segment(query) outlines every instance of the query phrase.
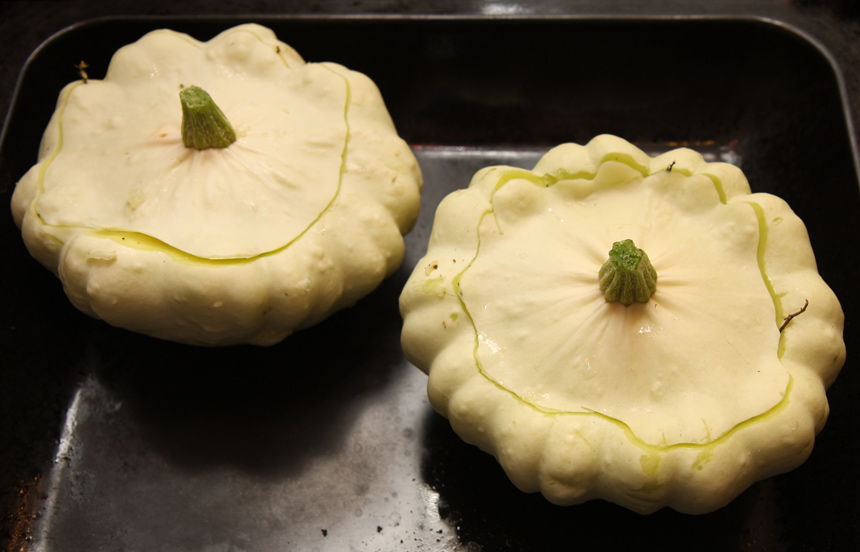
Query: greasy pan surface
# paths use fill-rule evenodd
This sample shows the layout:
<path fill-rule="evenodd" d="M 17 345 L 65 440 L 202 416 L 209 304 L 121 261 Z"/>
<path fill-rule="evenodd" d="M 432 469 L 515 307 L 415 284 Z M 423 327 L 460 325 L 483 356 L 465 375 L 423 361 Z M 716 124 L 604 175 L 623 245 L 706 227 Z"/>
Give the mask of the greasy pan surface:
<path fill-rule="evenodd" d="M 29 257 L 8 214 L 0 223 L 2 318 L 0 337 L 0 482 L 4 546 L 40 550 L 513 550 L 626 549 L 651 546 L 683 550 L 852 550 L 860 533 L 857 374 L 852 360 L 859 333 L 852 319 L 860 301 L 856 283 L 860 245 L 858 180 L 835 69 L 815 46 L 789 29 L 763 21 L 734 19 L 591 19 L 551 20 L 258 18 L 310 61 L 335 61 L 368 74 L 379 86 L 401 135 L 414 146 L 426 178 L 421 219 L 407 238 L 407 255 L 399 272 L 356 306 L 271 348 L 199 349 L 156 341 L 92 321 L 69 306 L 56 279 Z M 713 157 L 741 164 L 754 190 L 783 196 L 807 224 L 821 272 L 844 305 L 849 360 L 829 394 L 832 414 L 809 460 L 796 471 L 758 483 L 723 510 L 697 518 L 666 511 L 642 517 L 601 501 L 563 509 L 515 490 L 492 458 L 461 442 L 425 401 L 425 376 L 405 361 L 400 350 L 397 298 L 407 276 L 424 252 L 436 204 L 449 191 L 466 186 L 473 172 L 488 163 L 530 166 L 545 149 L 567 140 L 582 143 L 600 133 L 615 133 L 653 152 L 688 143 Z M 76 78 L 74 64 L 86 59 L 91 79 L 102 77 L 112 52 L 150 30 L 167 26 L 205 40 L 241 21 L 221 19 L 115 19 L 85 23 L 57 35 L 35 52 L 22 74 L 0 147 L 0 191 L 7 206 L 15 182 L 35 161 L 39 141 L 62 85 Z"/>

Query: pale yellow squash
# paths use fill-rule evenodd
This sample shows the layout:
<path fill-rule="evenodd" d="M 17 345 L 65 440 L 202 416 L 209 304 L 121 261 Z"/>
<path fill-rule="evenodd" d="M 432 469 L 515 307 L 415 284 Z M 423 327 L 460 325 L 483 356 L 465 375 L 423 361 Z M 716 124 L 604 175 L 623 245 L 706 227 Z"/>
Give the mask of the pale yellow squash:
<path fill-rule="evenodd" d="M 524 491 L 540 491 L 553 503 L 570 505 L 599 497 L 645 514 L 666 506 L 688 513 L 706 513 L 726 504 L 755 481 L 795 468 L 805 460 L 829 413 L 825 392 L 844 362 L 843 315 L 839 302 L 819 275 L 804 225 L 783 200 L 768 194 L 753 194 L 741 170 L 726 163 L 708 163 L 691 149 L 677 149 L 654 158 L 620 138 L 604 134 L 585 145 L 565 144 L 550 150 L 531 171 L 501 166 L 480 170 L 467 188 L 448 195 L 438 207 L 426 256 L 418 263 L 400 298 L 406 358 L 429 375 L 429 400 L 463 439 L 496 456 L 514 484 Z M 656 272 L 656 285 L 626 306 L 603 295 L 599 275 L 613 245 L 626 239 L 645 252 Z"/>
<path fill-rule="evenodd" d="M 152 32 L 115 53 L 104 79 L 72 82 L 63 90 L 40 147 L 38 163 L 17 183 L 12 202 L 14 218 L 32 255 L 59 276 L 72 303 L 83 312 L 117 326 L 170 340 L 201 345 L 272 344 L 365 296 L 401 264 L 403 253 L 403 238 L 417 217 L 422 183 L 420 169 L 408 145 L 399 137 L 375 83 L 363 75 L 333 63 L 307 63 L 268 28 L 249 24 L 229 29 L 205 43 L 167 29 Z M 183 145 L 180 91 L 194 86 L 207 91 L 235 130 L 236 140 L 225 147 L 199 149 Z"/>

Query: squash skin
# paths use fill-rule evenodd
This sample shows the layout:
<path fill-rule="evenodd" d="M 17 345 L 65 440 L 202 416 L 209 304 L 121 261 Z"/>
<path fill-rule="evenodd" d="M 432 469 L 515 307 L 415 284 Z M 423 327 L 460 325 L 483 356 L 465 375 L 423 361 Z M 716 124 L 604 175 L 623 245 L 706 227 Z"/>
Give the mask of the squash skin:
<path fill-rule="evenodd" d="M 426 256 L 419 262 L 400 296 L 400 307 L 404 322 L 401 341 L 408 360 L 428 375 L 428 397 L 434 409 L 447 418 L 460 438 L 495 456 L 514 485 L 525 492 L 540 492 L 554 504 L 571 505 L 594 499 L 604 499 L 644 515 L 666 507 L 685 513 L 702 514 L 721 508 L 755 482 L 794 469 L 805 461 L 828 416 L 827 390 L 844 363 L 843 312 L 836 297 L 820 277 L 804 225 L 783 200 L 768 194 L 752 194 L 742 171 L 728 164 L 706 163 L 700 154 L 680 148 L 653 158 L 620 138 L 603 134 L 584 146 L 565 144 L 548 151 L 532 171 L 494 166 L 477 172 L 468 188 L 445 197 L 437 211 Z M 724 205 L 754 204 L 767 227 L 763 260 L 769 282 L 778 298 L 767 324 L 776 332 L 777 321 L 809 301 L 809 309 L 792 320 L 778 337 L 779 361 L 789 377 L 783 400 L 705 442 L 652 443 L 636 434 L 629 424 L 596 411 L 560 412 L 541 407 L 486 374 L 476 363 L 479 331 L 461 299 L 473 290 L 466 285 L 464 268 L 480 255 L 479 221 L 495 208 L 494 193 L 514 181 L 546 182 L 562 175 L 596 175 L 603 166 L 619 162 L 640 169 L 649 176 L 666 172 L 667 166 L 692 178 L 703 175 L 715 182 Z M 710 369 L 707 356 L 688 369 Z M 522 281 L 523 291 L 535 286 L 534 282 Z M 527 328 L 524 332 L 541 332 L 543 328 Z"/>
<path fill-rule="evenodd" d="M 248 23 L 228 30 L 205 43 L 167 29 L 155 31 L 116 52 L 104 80 L 71 83 L 63 90 L 40 147 L 38 163 L 18 182 L 12 198 L 13 217 L 32 256 L 58 276 L 71 302 L 84 313 L 119 327 L 176 342 L 205 346 L 244 344 L 272 345 L 365 297 L 400 266 L 403 256 L 403 235 L 411 229 L 420 208 L 421 171 L 408 145 L 398 135 L 377 87 L 368 77 L 334 63 L 307 63 L 268 28 Z M 314 129 L 312 117 L 305 123 L 315 135 L 273 148 L 278 165 L 269 169 L 255 157 L 246 163 L 258 174 L 269 172 L 277 178 L 270 181 L 237 171 L 214 183 L 248 202 L 248 217 L 239 212 L 232 225 L 237 232 L 257 209 L 270 209 L 272 221 L 285 220 L 265 192 L 257 198 L 255 188 L 277 188 L 281 173 L 309 189 L 328 178 L 329 195 L 316 201 L 315 210 L 302 214 L 306 221 L 257 239 L 253 232 L 270 233 L 263 222 L 233 247 L 231 224 L 210 224 L 207 231 L 197 227 L 219 211 L 217 204 L 187 215 L 187 221 L 154 212 L 166 220 L 179 220 L 176 231 L 165 236 L 149 234 L 149 226 L 124 226 L 121 205 L 114 220 L 72 215 L 44 202 L 55 190 L 79 183 L 99 160 L 97 151 L 88 159 L 86 138 L 133 119 L 124 104 L 109 105 L 102 98 L 111 90 L 163 103 L 164 120 L 154 116 L 152 126 L 128 131 L 156 136 L 160 123 L 163 137 L 179 127 L 180 105 L 176 91 L 197 81 L 208 82 L 214 98 L 253 116 L 256 108 L 264 116 L 241 123 L 239 141 L 228 148 L 231 162 L 259 151 L 259 145 L 280 132 L 276 124 L 265 126 L 265 109 L 287 112 L 293 96 L 270 94 L 272 105 L 253 108 L 255 85 L 297 89 L 315 85 L 322 100 L 336 107 L 330 118 L 340 127 Z M 208 151 L 185 154 L 170 134 L 163 145 L 144 141 L 137 155 L 157 159 L 159 149 L 175 148 L 177 159 L 196 156 L 204 163 L 222 152 Z M 288 159 L 309 154 L 331 159 L 331 169 L 318 180 L 311 160 L 291 174 Z M 135 198 L 131 176 L 123 182 L 121 171 L 107 171 L 93 184 L 108 189 L 116 183 Z M 247 82 L 249 100 L 243 104 L 242 86 Z M 253 136 L 257 127 L 270 134 L 264 138 Z M 74 208 L 74 190 L 63 197 Z M 160 174 L 155 175 L 150 189 L 158 190 Z M 53 218 L 47 221 L 39 210 L 49 209 Z M 206 242 L 209 230 L 222 232 Z M 187 200 L 192 211 L 202 202 Z M 208 198 L 204 181 L 200 197 Z M 287 190 L 276 199 L 291 198 Z"/>

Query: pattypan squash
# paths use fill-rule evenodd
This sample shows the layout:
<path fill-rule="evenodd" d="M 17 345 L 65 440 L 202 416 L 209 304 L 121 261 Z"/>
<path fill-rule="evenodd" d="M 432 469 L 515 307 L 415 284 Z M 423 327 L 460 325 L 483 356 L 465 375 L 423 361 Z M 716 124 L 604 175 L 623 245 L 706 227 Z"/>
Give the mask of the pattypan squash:
<path fill-rule="evenodd" d="M 552 503 L 571 505 L 599 497 L 644 514 L 667 506 L 686 513 L 704 513 L 720 508 L 756 481 L 795 468 L 806 459 L 829 413 L 825 392 L 844 363 L 843 314 L 839 303 L 818 272 L 804 224 L 781 198 L 751 191 L 741 170 L 726 163 L 707 163 L 699 153 L 682 147 L 653 158 L 621 138 L 603 134 L 585 145 L 565 144 L 552 149 L 530 170 L 501 166 L 481 169 L 467 188 L 450 194 L 438 206 L 426 256 L 419 262 L 401 294 L 402 343 L 408 359 L 428 374 L 428 399 L 463 439 L 494 455 L 518 489 L 542 492 Z"/>
<path fill-rule="evenodd" d="M 402 263 L 403 237 L 417 218 L 422 180 L 420 170 L 410 148 L 398 135 L 377 87 L 368 77 L 333 63 L 307 63 L 268 28 L 248 23 L 234 27 L 203 43 L 173 30 L 156 30 L 116 52 L 103 80 L 83 79 L 66 86 L 44 134 L 36 165 L 18 182 L 12 198 L 12 211 L 30 253 L 59 277 L 71 302 L 83 312 L 120 327 L 174 341 L 201 345 L 272 344 L 365 296 Z"/>

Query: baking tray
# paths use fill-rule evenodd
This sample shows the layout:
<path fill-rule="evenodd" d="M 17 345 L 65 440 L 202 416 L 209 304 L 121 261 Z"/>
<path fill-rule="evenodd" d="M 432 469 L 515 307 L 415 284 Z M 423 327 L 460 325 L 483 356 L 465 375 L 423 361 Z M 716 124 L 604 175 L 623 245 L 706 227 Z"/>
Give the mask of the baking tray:
<path fill-rule="evenodd" d="M 335 61 L 368 74 L 379 85 L 401 135 L 413 146 L 426 177 L 420 221 L 409 235 L 403 268 L 355 306 L 270 348 L 201 349 L 162 342 L 112 328 L 74 311 L 54 278 L 27 255 L 9 215 L 0 222 L 2 306 L 0 389 L 0 444 L 4 550 L 164 551 L 375 550 L 469 551 L 661 548 L 665 550 L 848 550 L 860 539 L 857 372 L 851 355 L 859 341 L 856 325 L 860 198 L 856 158 L 842 90 L 841 70 L 815 40 L 778 21 L 741 17 L 604 17 L 534 18 L 446 17 L 271 17 L 267 18 L 104 19 L 82 23 L 53 36 L 31 56 L 21 75 L 0 143 L 0 191 L 7 206 L 14 184 L 32 163 L 61 86 L 77 77 L 73 65 L 86 59 L 92 79 L 102 77 L 112 52 L 154 28 L 171 27 L 204 40 L 233 25 L 252 20 L 269 26 L 310 61 Z M 424 375 L 402 358 L 397 295 L 424 251 L 435 207 L 447 192 L 466 186 L 478 167 L 501 163 L 529 167 L 549 146 L 568 141 L 583 143 L 598 133 L 616 133 L 653 153 L 684 144 L 743 167 L 754 190 L 780 194 L 807 223 L 821 273 L 844 303 L 849 360 L 829 394 L 832 414 L 809 460 L 795 471 L 759 482 L 726 507 L 709 515 L 689 516 L 666 510 L 644 517 L 600 501 L 562 508 L 514 489 L 493 458 L 461 442 L 426 402 Z"/>

